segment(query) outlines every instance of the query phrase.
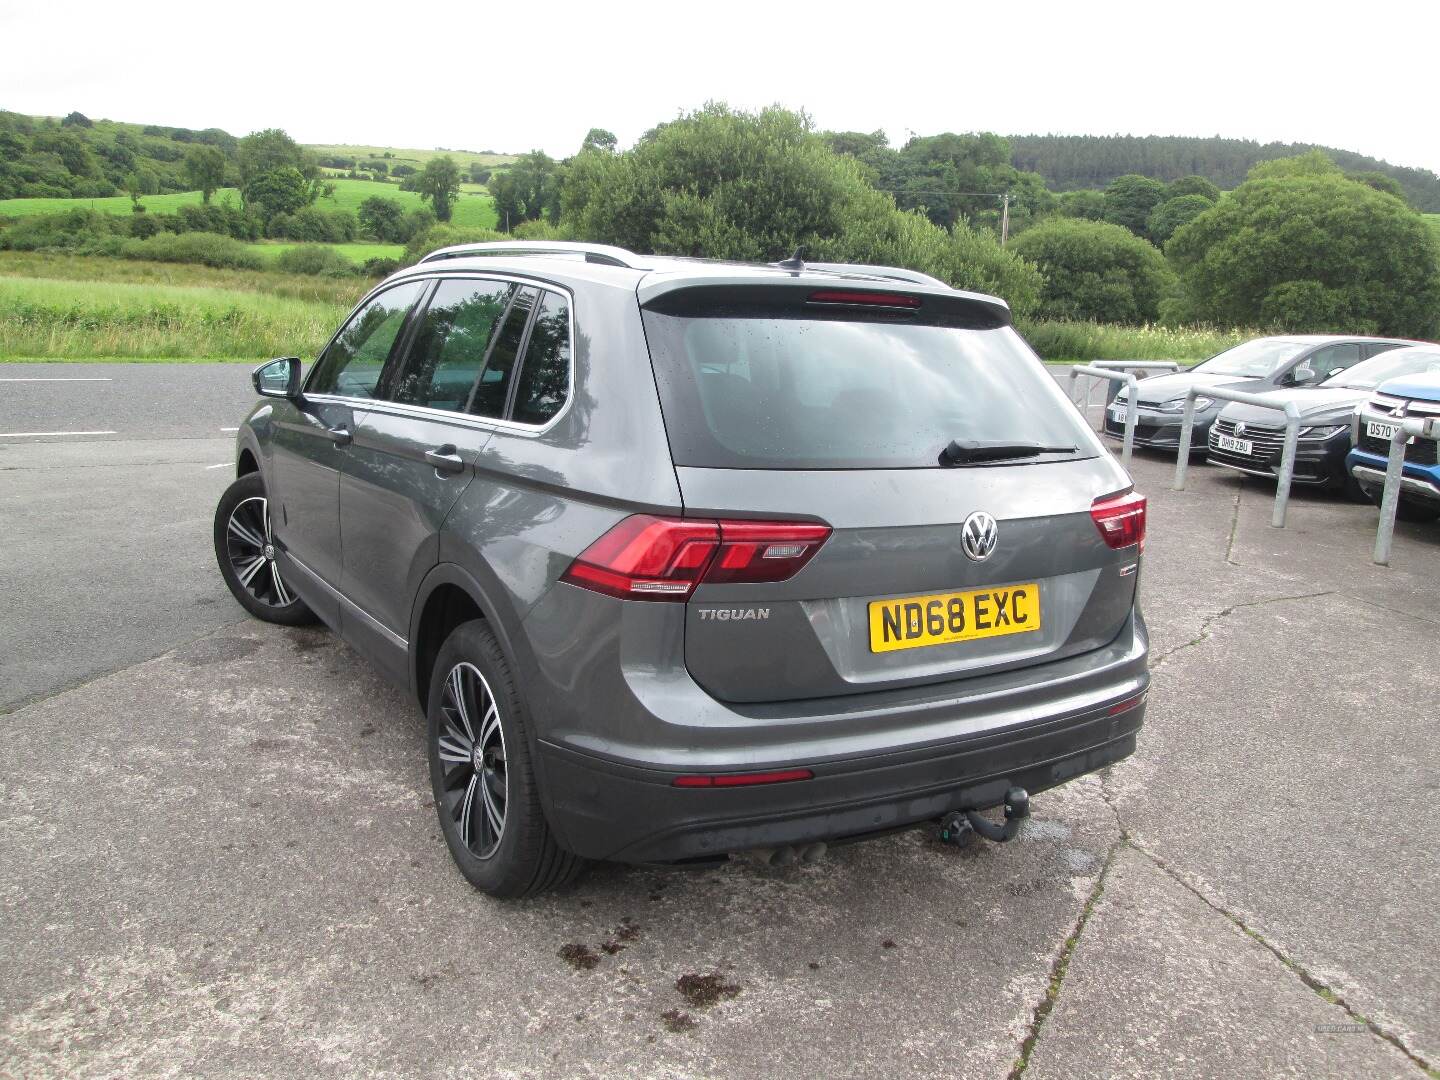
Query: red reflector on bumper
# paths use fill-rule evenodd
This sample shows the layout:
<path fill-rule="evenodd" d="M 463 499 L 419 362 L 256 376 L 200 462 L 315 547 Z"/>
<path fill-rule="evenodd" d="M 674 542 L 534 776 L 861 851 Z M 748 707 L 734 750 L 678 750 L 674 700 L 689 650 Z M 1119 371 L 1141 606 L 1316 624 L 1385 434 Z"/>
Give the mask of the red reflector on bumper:
<path fill-rule="evenodd" d="M 801 768 L 766 772 L 711 775 L 688 775 L 678 777 L 672 781 L 672 786 L 687 787 L 729 787 L 779 783 L 812 779 L 814 774 L 808 769 Z"/>
<path fill-rule="evenodd" d="M 1111 706 L 1107 709 L 1107 715 L 1116 715 L 1133 709 L 1144 703 L 1147 695 L 1144 693 L 1122 701 Z"/>

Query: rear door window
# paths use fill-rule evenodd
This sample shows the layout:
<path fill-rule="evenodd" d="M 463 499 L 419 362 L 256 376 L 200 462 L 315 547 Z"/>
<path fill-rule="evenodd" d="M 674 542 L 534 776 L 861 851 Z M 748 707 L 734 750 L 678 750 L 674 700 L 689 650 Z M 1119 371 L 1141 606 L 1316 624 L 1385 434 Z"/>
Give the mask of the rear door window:
<path fill-rule="evenodd" d="M 427 282 L 413 282 L 395 286 L 377 295 L 357 311 L 320 357 L 306 389 L 308 393 L 374 398 L 378 382 L 412 307 L 422 293 Z"/>
<path fill-rule="evenodd" d="M 539 292 L 535 287 L 521 287 L 513 295 L 501 327 L 474 390 L 468 410 L 475 415 L 499 419 L 504 417 L 511 378 Z"/>
<path fill-rule="evenodd" d="M 685 466 L 764 469 L 853 469 L 938 467 L 940 453 L 953 439 L 1036 444 L 1043 447 L 1075 448 L 1065 459 L 1094 455 L 1093 440 L 1051 375 L 1013 329 L 966 313 L 961 301 L 927 297 L 921 312 L 901 314 L 855 310 L 821 311 L 802 303 L 788 307 L 668 299 L 644 310 L 645 326 L 675 464 Z M 1056 460 L 1043 455 L 1025 460 Z"/>
<path fill-rule="evenodd" d="M 560 411 L 568 397 L 571 359 L 568 298 L 560 294 L 546 291 L 534 319 L 519 378 L 512 417 L 516 422 L 537 425 L 545 423 Z"/>
<path fill-rule="evenodd" d="M 503 281 L 472 279 L 441 280 L 422 317 L 405 361 L 388 377 L 382 393 L 388 400 L 450 411 L 465 412 L 493 338 L 495 328 L 504 313 L 515 286 Z"/>

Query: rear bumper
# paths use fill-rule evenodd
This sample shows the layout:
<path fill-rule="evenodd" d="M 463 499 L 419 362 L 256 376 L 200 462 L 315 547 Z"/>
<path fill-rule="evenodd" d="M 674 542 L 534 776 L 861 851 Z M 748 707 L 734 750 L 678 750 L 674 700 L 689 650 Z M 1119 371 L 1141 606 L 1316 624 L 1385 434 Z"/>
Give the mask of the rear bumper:
<path fill-rule="evenodd" d="M 1033 795 L 1133 754 L 1146 707 L 1142 703 L 1119 715 L 1095 714 L 1027 725 L 1024 729 L 937 750 L 915 762 L 883 757 L 814 768 L 814 779 L 744 788 L 696 789 L 671 787 L 671 775 L 639 772 L 552 746 L 542 746 L 546 783 L 560 792 L 554 804 L 563 821 L 561 832 L 569 848 L 588 857 L 627 862 L 669 862 L 708 858 L 751 849 L 854 839 L 938 818 L 949 811 L 999 805 L 1009 787 L 1020 786 Z"/>
<path fill-rule="evenodd" d="M 691 767 L 656 768 L 653 762 L 589 753 L 540 738 L 536 746 L 548 817 L 563 846 L 585 857 L 628 862 L 667 862 L 714 857 L 755 848 L 845 840 L 913 825 L 955 810 L 998 806 L 1009 787 L 1019 785 L 1034 794 L 1131 755 L 1144 715 L 1144 703 L 1111 711 L 1148 690 L 1148 640 L 1138 615 L 1111 648 L 1025 670 L 1025 690 L 1006 693 L 984 679 L 961 680 L 948 689 L 929 685 L 909 703 L 889 694 L 871 714 L 876 731 L 894 730 L 890 746 L 864 754 L 838 754 L 843 741 L 814 740 L 800 753 L 758 761 L 754 746 L 738 746 L 723 758 L 709 753 Z M 672 786 L 675 777 L 689 773 L 743 772 L 757 769 L 810 768 L 814 779 L 746 787 L 696 788 Z M 928 714 L 925 741 L 916 743 L 915 713 Z M 795 721 L 775 717 L 762 724 L 770 736 Z M 1017 695 L 1027 702 L 1017 711 Z"/>

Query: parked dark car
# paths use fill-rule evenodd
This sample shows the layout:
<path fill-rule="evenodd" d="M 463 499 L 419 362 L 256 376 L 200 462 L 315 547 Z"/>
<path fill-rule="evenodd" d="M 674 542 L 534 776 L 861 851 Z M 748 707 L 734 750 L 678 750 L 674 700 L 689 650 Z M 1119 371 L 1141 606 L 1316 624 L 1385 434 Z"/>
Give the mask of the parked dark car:
<path fill-rule="evenodd" d="M 1147 378 L 1138 384 L 1138 411 L 1134 445 L 1178 451 L 1185 395 L 1194 386 L 1220 386 L 1247 392 L 1316 385 L 1335 374 L 1383 351 L 1420 342 L 1384 338 L 1308 335 L 1253 338 L 1183 371 Z M 1225 402 L 1202 396 L 1197 397 L 1191 452 L 1205 455 L 1209 431 Z M 1105 412 L 1104 434 L 1116 438 L 1123 438 L 1129 392 L 1122 389 Z"/>
<path fill-rule="evenodd" d="M 1346 468 L 1346 456 L 1351 448 L 1352 419 L 1356 406 L 1366 401 L 1382 382 L 1402 376 L 1440 370 L 1440 346 L 1420 345 L 1394 349 L 1344 370 L 1317 386 L 1273 391 L 1262 395 L 1280 405 L 1292 400 L 1302 413 L 1292 480 L 1295 484 L 1322 486 L 1349 493 L 1351 497 L 1362 501 L 1365 496 Z M 1283 414 L 1246 403 L 1226 403 L 1209 433 L 1208 452 L 1210 463 L 1268 479 L 1279 474 L 1285 427 Z"/>
<path fill-rule="evenodd" d="M 304 379 L 294 357 L 255 370 L 261 400 L 239 428 L 237 476 L 217 507 L 214 539 L 221 572 L 238 602 L 260 619 L 290 624 L 318 616 L 411 696 L 428 717 L 430 773 L 443 836 L 462 873 L 496 896 L 525 895 L 573 878 L 587 859 L 683 863 L 757 850 L 818 858 L 825 845 L 1002 804 L 1018 813 L 1023 798 L 1131 754 L 1148 690 L 1147 635 L 1135 603 L 1147 504 L 1016 331 L 1005 302 L 877 268 L 874 275 L 661 258 L 591 245 L 508 243 L 441 250 L 383 282 L 361 301 Z"/>

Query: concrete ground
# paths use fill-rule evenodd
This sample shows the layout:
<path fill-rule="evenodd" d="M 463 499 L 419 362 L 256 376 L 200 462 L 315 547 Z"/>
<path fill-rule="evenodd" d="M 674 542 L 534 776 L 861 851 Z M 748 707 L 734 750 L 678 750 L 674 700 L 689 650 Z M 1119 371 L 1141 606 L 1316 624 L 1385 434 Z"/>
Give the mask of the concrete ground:
<path fill-rule="evenodd" d="M 325 630 L 276 628 L 245 619 L 213 571 L 209 514 L 228 477 L 229 434 L 250 401 L 243 367 L 117 367 L 110 384 L 0 383 L 0 432 L 115 430 L 116 435 L 0 438 L 0 840 L 0 1076 L 625 1076 L 1226 1077 L 1440 1075 L 1440 844 L 1436 640 L 1440 625 L 1440 526 L 1399 525 L 1391 570 L 1370 565 L 1376 511 L 1297 491 L 1285 531 L 1268 527 L 1271 487 L 1212 468 L 1193 469 L 1187 492 L 1168 490 L 1173 461 L 1141 454 L 1131 470 L 1152 504 L 1142 595 L 1153 639 L 1154 691 L 1137 755 L 1107 771 L 1035 797 L 1032 819 L 1015 843 L 960 854 L 919 832 L 837 849 L 819 865 L 774 872 L 737 864 L 695 872 L 599 866 L 566 891 L 527 903 L 497 903 L 471 890 L 452 868 L 433 818 L 418 712 Z M 157 411 L 188 417 L 182 436 L 159 439 L 145 421 Z M 45 375 L 56 366 L 8 366 L 0 376 Z"/>

